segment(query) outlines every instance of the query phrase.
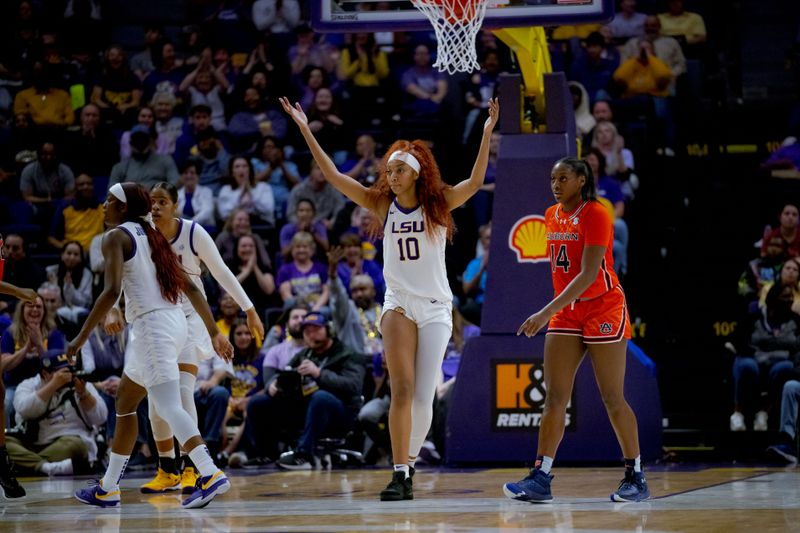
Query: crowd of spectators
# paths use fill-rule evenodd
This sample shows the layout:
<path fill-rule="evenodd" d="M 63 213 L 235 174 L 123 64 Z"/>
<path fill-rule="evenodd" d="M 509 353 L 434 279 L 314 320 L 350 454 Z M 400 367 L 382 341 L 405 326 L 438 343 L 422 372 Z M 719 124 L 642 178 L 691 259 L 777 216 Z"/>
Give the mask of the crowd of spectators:
<path fill-rule="evenodd" d="M 236 0 L 189 2 L 181 34 L 155 24 L 144 26 L 139 47 L 113 43 L 100 1 L 48 2 L 22 0 L 3 7 L 4 45 L 0 53 L 0 227 L 5 235 L 5 282 L 39 289 L 40 301 L 19 306 L 11 299 L 0 300 L 0 312 L 7 316 L 2 345 L 8 426 L 27 411 L 15 408 L 15 390 L 27 379 L 53 379 L 41 364 L 49 350 L 59 348 L 73 336 L 102 286 L 102 203 L 110 184 L 130 180 L 149 188 L 162 180 L 178 185 L 181 214 L 206 228 L 271 329 L 266 339 L 247 339 L 232 299 L 207 275 L 204 279 L 209 300 L 237 352 L 233 368 L 210 365 L 200 371 L 195 398 L 203 415 L 202 434 L 218 452 L 242 465 L 276 458 L 278 442 L 301 440 L 294 463 L 310 462 L 317 420 L 340 417 L 340 431 L 361 420 L 379 451 L 386 442 L 379 429 L 391 396 L 377 327 L 384 290 L 381 243 L 368 232 L 373 215 L 353 205 L 327 183 L 277 103 L 281 95 L 301 103 L 311 128 L 341 170 L 367 186 L 375 182 L 384 147 L 399 134 L 424 137 L 436 150 L 454 144 L 466 150 L 475 149 L 475 131 L 486 115 L 486 100 L 495 93 L 499 73 L 515 70 L 511 52 L 488 31 L 482 31 L 477 39 L 481 70 L 460 80 L 441 74 L 432 67 L 435 41 L 430 33 L 319 35 L 312 32 L 300 1 Z M 560 27 L 550 32 L 553 69 L 567 72 L 584 153 L 598 179 L 599 192 L 615 219 L 614 265 L 622 277 L 628 272 L 626 206 L 635 200 L 639 179 L 635 162 L 654 156 L 675 157 L 680 133 L 674 109 L 688 60 L 703 57 L 706 32 L 701 16 L 684 10 L 683 1 L 649 2 L 640 13 L 635 0 L 621 0 L 616 18 L 607 26 Z M 478 325 L 487 281 L 492 202 L 500 136 L 494 133 L 485 185 L 468 205 L 466 239 L 476 255 L 452 273 L 459 321 Z M 325 359 L 331 349 L 358 353 L 363 375 L 349 374 L 352 384 L 333 383 L 319 367 L 306 372 L 327 396 L 308 407 L 306 427 L 298 413 L 282 434 L 264 434 L 265 424 L 280 424 L 279 384 L 291 385 L 282 371 Z M 111 413 L 128 335 L 109 336 L 99 330 L 82 362 L 92 371 L 93 388 Z M 783 260 L 772 259 L 769 246 L 752 270 L 755 295 L 763 293 L 763 281 L 781 280 Z M 462 178 L 460 163 L 440 160 L 445 180 Z M 450 366 L 463 346 L 464 327 L 455 333 Z M 736 372 L 746 382 L 753 365 L 738 364 Z M 763 295 L 762 306 L 784 297 Z M 113 414 L 104 431 L 113 439 Z M 240 424 L 229 436 L 227 424 Z M 306 358 L 292 359 L 302 349 Z"/>
<path fill-rule="evenodd" d="M 795 444 L 800 386 L 800 268 L 800 212 L 795 204 L 785 204 L 779 214 L 777 228 L 767 225 L 758 247 L 758 256 L 749 262 L 739 281 L 739 293 L 744 299 L 748 336 L 738 344 L 728 343 L 728 349 L 734 353 L 733 369 L 734 411 L 730 417 L 730 430 L 779 431 L 780 441 L 768 449 L 781 460 L 791 463 L 797 463 L 797 453 Z"/>

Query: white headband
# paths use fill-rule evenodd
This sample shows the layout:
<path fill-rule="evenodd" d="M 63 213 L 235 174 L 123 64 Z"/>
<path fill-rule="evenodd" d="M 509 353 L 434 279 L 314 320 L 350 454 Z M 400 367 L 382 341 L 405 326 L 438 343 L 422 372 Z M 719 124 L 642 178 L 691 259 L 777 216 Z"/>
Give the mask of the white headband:
<path fill-rule="evenodd" d="M 127 200 L 125 192 L 121 184 L 117 183 L 109 188 L 109 193 L 116 197 L 118 200 L 124 203 L 127 203 Z"/>
<path fill-rule="evenodd" d="M 396 160 L 402 161 L 408 165 L 412 168 L 419 174 L 421 166 L 418 160 L 410 153 L 398 150 L 392 153 L 387 162 L 387 163 Z"/>

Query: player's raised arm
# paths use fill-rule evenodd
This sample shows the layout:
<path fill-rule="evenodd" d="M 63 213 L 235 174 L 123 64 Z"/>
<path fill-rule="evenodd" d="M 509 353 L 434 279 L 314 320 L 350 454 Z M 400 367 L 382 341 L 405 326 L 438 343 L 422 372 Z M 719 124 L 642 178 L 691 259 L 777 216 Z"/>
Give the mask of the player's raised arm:
<path fill-rule="evenodd" d="M 445 191 L 445 196 L 447 200 L 448 208 L 452 210 L 462 205 L 480 189 L 484 182 L 489 156 L 489 148 L 491 135 L 499 117 L 499 103 L 497 98 L 489 99 L 489 116 L 485 122 L 479 151 L 470 176 L 469 178 L 460 182 L 452 188 Z"/>
<path fill-rule="evenodd" d="M 290 115 L 299 128 L 315 160 L 319 166 L 325 178 L 339 191 L 360 206 L 377 212 L 376 202 L 369 196 L 367 188 L 352 178 L 338 171 L 333 162 L 320 145 L 309 128 L 307 116 L 298 102 L 293 107 L 285 96 L 280 101 L 286 113 Z"/>

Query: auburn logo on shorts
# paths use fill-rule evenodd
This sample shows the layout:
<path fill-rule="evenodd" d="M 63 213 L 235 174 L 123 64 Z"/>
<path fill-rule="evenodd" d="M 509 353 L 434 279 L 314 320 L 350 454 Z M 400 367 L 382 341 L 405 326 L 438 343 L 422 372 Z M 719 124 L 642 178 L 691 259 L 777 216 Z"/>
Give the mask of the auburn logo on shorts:
<path fill-rule="evenodd" d="M 604 322 L 599 325 L 599 330 L 601 334 L 606 335 L 607 335 L 611 334 L 613 330 L 612 325 L 606 322 Z"/>
<path fill-rule="evenodd" d="M 549 261 L 549 256 L 547 252 L 547 245 L 545 219 L 540 215 L 528 215 L 518 220 L 513 226 L 509 234 L 509 248 L 516 253 L 517 261 L 521 263 L 528 262 L 536 263 Z"/>
<path fill-rule="evenodd" d="M 501 360 L 492 360 L 493 383 L 492 430 L 525 430 L 540 427 L 546 392 L 543 364 L 541 361 Z M 575 403 L 574 394 L 567 407 L 566 426 L 569 430 L 574 430 Z"/>

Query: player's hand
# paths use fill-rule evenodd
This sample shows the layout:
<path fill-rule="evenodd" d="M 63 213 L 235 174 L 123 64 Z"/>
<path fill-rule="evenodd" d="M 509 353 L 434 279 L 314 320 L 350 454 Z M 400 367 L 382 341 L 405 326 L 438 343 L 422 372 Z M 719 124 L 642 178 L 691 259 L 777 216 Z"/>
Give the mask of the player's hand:
<path fill-rule="evenodd" d="M 264 326 L 255 308 L 256 307 L 252 307 L 246 311 L 247 323 L 249 329 L 252 335 L 259 341 L 263 341 L 265 337 L 265 333 Z"/>
<path fill-rule="evenodd" d="M 67 346 L 65 353 L 71 360 L 75 360 L 79 351 L 85 342 L 86 341 L 82 339 L 78 336 L 70 342 Z"/>
<path fill-rule="evenodd" d="M 293 108 L 289 101 L 287 97 L 282 97 L 278 99 L 281 103 L 285 112 L 290 115 L 293 120 L 300 126 L 308 126 L 308 119 L 305 113 L 298 102 Z"/>
<path fill-rule="evenodd" d="M 21 300 L 28 302 L 34 302 L 38 296 L 37 292 L 31 289 L 27 288 L 19 288 L 16 296 Z"/>
<path fill-rule="evenodd" d="M 496 97 L 489 100 L 489 116 L 486 121 L 484 125 L 484 134 L 491 134 L 499 118 L 499 101 Z"/>
<path fill-rule="evenodd" d="M 276 382 L 278 380 L 273 380 L 269 385 L 267 391 L 269 396 L 274 397 L 279 391 Z"/>
<path fill-rule="evenodd" d="M 227 362 L 233 361 L 233 347 L 227 338 L 221 333 L 217 333 L 212 339 L 212 344 L 216 353 L 220 357 Z"/>
<path fill-rule="evenodd" d="M 117 334 L 123 331 L 124 327 L 124 322 L 120 308 L 112 307 L 105 317 L 103 327 L 106 334 L 111 335 Z"/>
<path fill-rule="evenodd" d="M 526 319 L 517 331 L 517 336 L 523 334 L 529 337 L 536 335 L 542 328 L 546 326 L 552 315 L 543 311 L 539 311 Z"/>

